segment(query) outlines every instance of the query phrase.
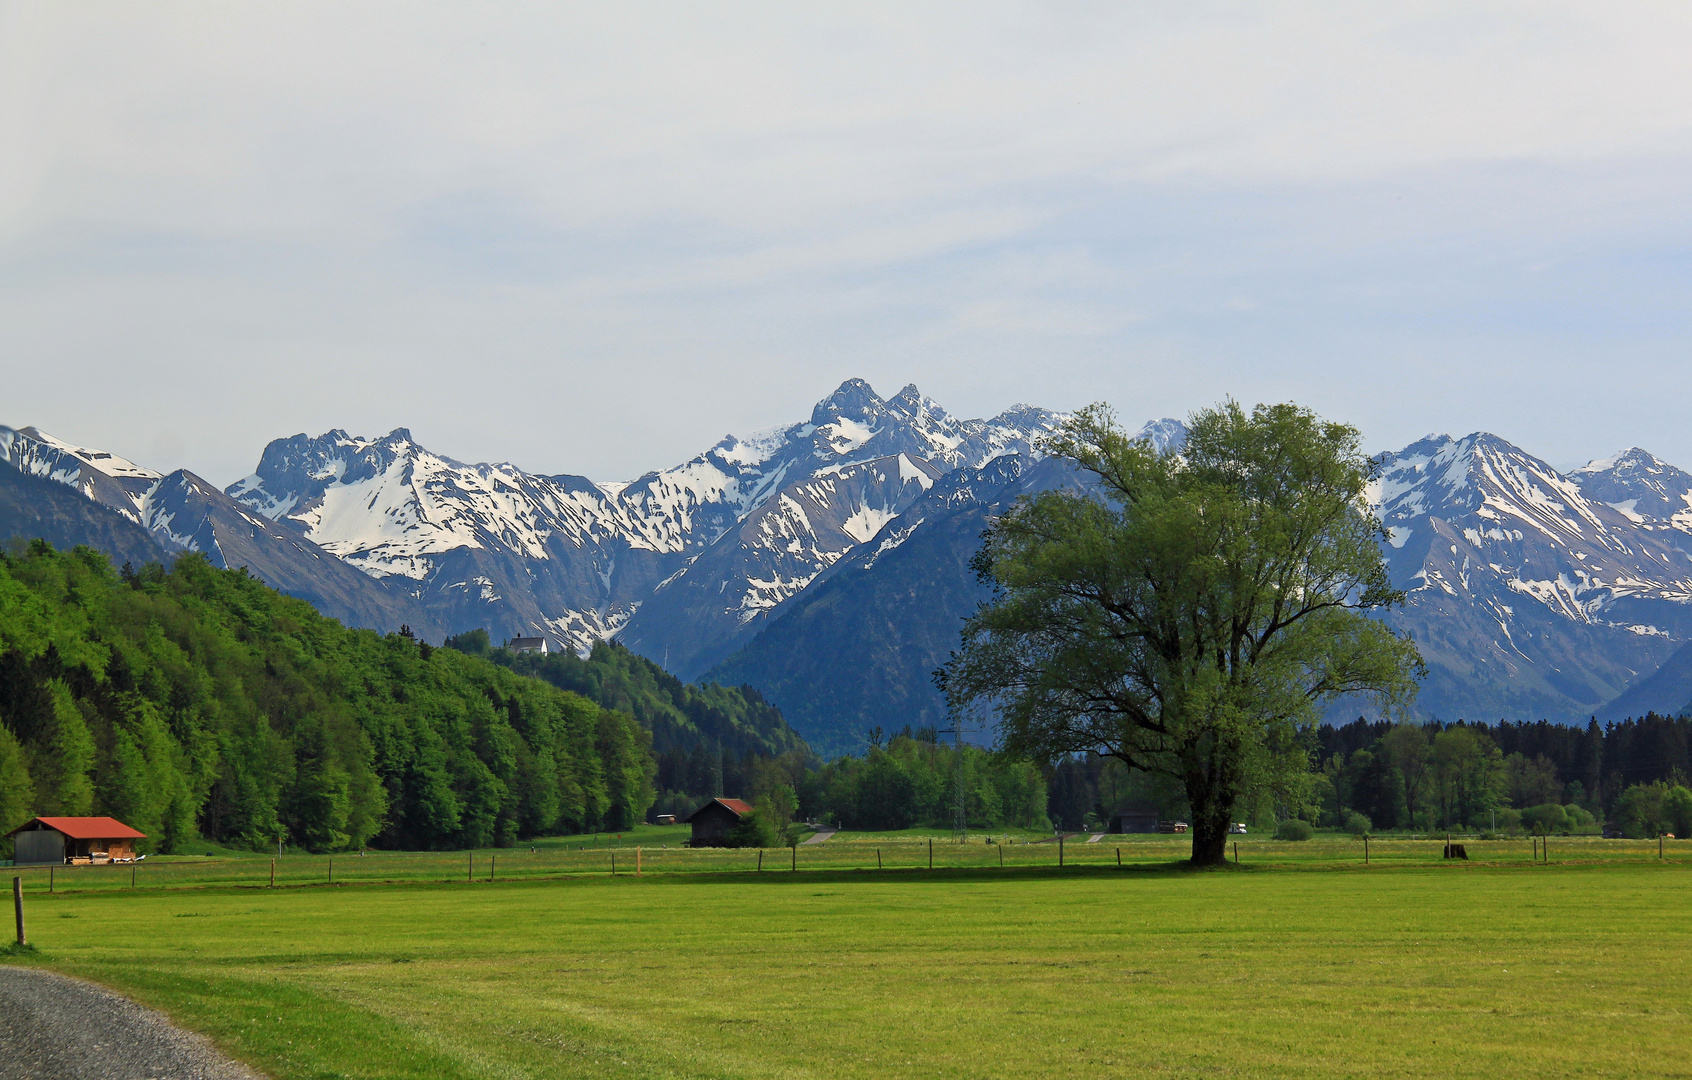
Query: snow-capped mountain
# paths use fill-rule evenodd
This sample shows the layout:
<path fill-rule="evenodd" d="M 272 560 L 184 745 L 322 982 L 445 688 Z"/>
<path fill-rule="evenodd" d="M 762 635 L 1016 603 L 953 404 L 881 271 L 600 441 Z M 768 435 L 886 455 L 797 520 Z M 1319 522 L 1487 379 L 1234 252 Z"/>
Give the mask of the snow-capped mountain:
<path fill-rule="evenodd" d="M 1659 665 L 1678 642 L 1692 636 L 1692 559 L 1683 548 L 1683 535 L 1633 508 L 1657 509 L 1648 487 L 1674 469 L 1647 473 L 1623 462 L 1656 461 L 1637 451 L 1569 477 L 1497 436 L 1479 432 L 1462 439 L 1434 435 L 1379 459 L 1382 470 L 1369 495 L 1391 536 L 1386 553 L 1395 583 L 1409 594 L 1407 607 L 1389 620 L 1414 632 L 1431 672 L 1421 696 L 1421 709 L 1448 719 L 1534 716 L 1571 720 L 1588 714 Z"/>
<path fill-rule="evenodd" d="M 861 380 L 849 380 L 816 406 L 809 420 L 723 440 L 692 460 L 624 484 L 528 473 L 509 464 L 465 464 L 421 448 L 404 428 L 372 440 L 337 431 L 274 441 L 266 448 L 257 471 L 227 491 L 255 513 L 291 528 L 373 576 L 389 579 L 456 626 L 484 626 L 504 635 L 543 633 L 579 650 L 615 633 L 637 650 L 686 672 L 695 651 L 721 652 L 767 609 L 802 588 L 821 568 L 898 513 L 940 473 L 1005 454 L 1025 454 L 1060 421 L 1056 413 L 1020 405 L 989 420 L 957 420 L 911 385 L 885 401 Z M 637 615 L 648 602 L 658 606 L 652 616 Z M 671 625 L 685 611 L 686 626 Z"/>
<path fill-rule="evenodd" d="M 1021 405 L 986 420 L 958 420 L 911 386 L 884 400 L 861 380 L 847 380 L 804 420 L 721 441 L 690 460 L 622 484 L 527 472 L 511 464 L 466 464 L 424 448 L 403 428 L 372 439 L 337 431 L 272 441 L 253 474 L 221 493 L 186 470 L 168 474 L 31 429 L 0 428 L 0 463 L 101 505 L 104 524 L 57 507 L 37 535 L 71 536 L 80 526 L 139 552 L 129 522 L 165 551 L 199 550 L 218 565 L 241 566 L 348 623 L 390 629 L 404 621 L 432 638 L 482 626 L 499 638 L 540 633 L 579 650 L 611 635 L 682 677 L 746 678 L 788 709 L 804 732 L 808 714 L 833 727 L 881 708 L 933 710 L 925 672 L 954 645 L 958 618 L 979 596 L 966 564 L 985 522 L 1019 494 L 1080 480 L 1041 458 L 1041 443 L 1063 417 Z M 1390 531 L 1385 556 L 1408 605 L 1387 618 L 1414 633 L 1430 669 L 1419 710 L 1441 717 L 1583 719 L 1611 700 L 1673 710 L 1685 702 L 1657 701 L 1691 685 L 1692 591 L 1692 476 L 1636 448 L 1565 474 L 1492 434 L 1429 437 L 1382 458 L 1368 497 Z M 1179 421 L 1158 420 L 1139 431 L 1162 450 L 1180 445 L 1186 431 Z M 848 695 L 838 680 L 866 664 L 882 672 L 884 687 L 870 676 Z M 0 508 L 30 505 L 22 480 L 0 490 Z"/>
<path fill-rule="evenodd" d="M 325 613 L 353 625 L 364 625 L 386 630 L 408 623 L 426 634 L 441 631 L 420 608 L 305 539 L 248 510 L 193 473 L 181 469 L 165 475 L 110 453 L 70 444 L 29 426 L 19 431 L 0 426 L 0 460 L 23 474 L 62 484 L 146 530 L 163 554 L 197 551 L 218 567 L 244 567 L 278 590 L 308 600 Z"/>
<path fill-rule="evenodd" d="M 1642 449 L 1634 447 L 1608 458 L 1595 461 L 1571 474 L 1571 478 L 1587 498 L 1604 503 L 1622 514 L 1635 524 L 1653 530 L 1674 530 L 1692 535 L 1692 475 L 1664 462 Z"/>

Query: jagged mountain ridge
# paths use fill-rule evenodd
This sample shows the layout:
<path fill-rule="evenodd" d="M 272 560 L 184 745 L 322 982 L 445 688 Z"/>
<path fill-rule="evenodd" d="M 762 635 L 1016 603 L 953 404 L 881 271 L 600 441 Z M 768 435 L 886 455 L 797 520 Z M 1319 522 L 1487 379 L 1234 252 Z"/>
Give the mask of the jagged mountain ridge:
<path fill-rule="evenodd" d="M 1632 492 L 1645 475 L 1619 475 L 1603 463 L 1570 477 L 1490 433 L 1463 437 L 1432 436 L 1379 459 L 1381 470 L 1369 497 L 1392 534 L 1386 552 L 1394 583 L 1408 592 L 1408 604 L 1387 621 L 1415 635 L 1431 670 L 1419 700 L 1422 713 L 1445 717 L 1578 719 L 1591 714 L 1637 679 L 1654 671 L 1678 643 L 1692 635 L 1692 559 L 1681 547 L 1682 534 L 1637 520 L 1595 494 L 1644 501 Z"/>
<path fill-rule="evenodd" d="M 704 676 L 707 680 L 756 686 L 815 748 L 824 753 L 858 752 L 869 727 L 942 726 L 947 708 L 930 677 L 957 646 L 962 622 L 988 594 L 969 565 L 991 520 L 1023 497 L 1052 489 L 1092 490 L 1092 478 L 1066 462 L 1015 455 L 998 457 L 977 468 L 961 467 L 948 473 L 875 536 L 851 549 L 818 575 L 807 588 L 772 611 L 756 635 Z M 1163 451 L 1179 446 L 1187 432 L 1182 422 L 1168 419 L 1150 422 L 1135 434 Z M 992 732 L 971 732 L 972 741 L 991 742 Z"/>
<path fill-rule="evenodd" d="M 279 591 L 308 600 L 321 611 L 349 625 L 365 625 L 389 631 L 407 623 L 426 635 L 444 633 L 419 606 L 296 534 L 250 512 L 203 479 L 184 469 L 164 475 L 112 454 L 67 443 L 31 427 L 17 430 L 0 426 L 0 459 L 19 473 L 71 489 L 149 538 L 155 547 L 142 549 L 125 529 L 82 513 L 73 529 L 58 523 L 69 510 L 39 496 L 23 506 L 10 526 L 63 543 L 86 543 L 106 551 L 119 561 L 139 562 L 189 551 L 200 552 L 218 567 L 244 567 Z"/>
<path fill-rule="evenodd" d="M 862 752 L 870 727 L 944 726 L 947 708 L 930 677 L 956 647 L 962 622 L 988 595 L 969 567 L 989 520 L 1023 495 L 1062 485 L 1082 486 L 1075 469 L 1051 458 L 1034 463 L 1019 455 L 998 458 L 977 469 L 961 468 L 947 474 L 872 540 L 857 546 L 821 573 L 809 587 L 774 611 L 754 638 L 704 676 L 708 681 L 756 686 L 819 753 Z M 972 741 L 991 742 L 991 732 L 972 733 Z"/>
<path fill-rule="evenodd" d="M 1381 472 L 1368 497 L 1393 534 L 1386 553 L 1394 582 L 1407 593 L 1407 605 L 1386 618 L 1415 636 L 1431 669 L 1418 706 L 1422 716 L 1580 720 L 1636 680 L 1649 679 L 1677 643 L 1692 636 L 1692 565 L 1674 516 L 1692 501 L 1692 479 L 1636 449 L 1566 476 L 1498 437 L 1479 433 L 1461 439 L 1430 437 L 1378 460 Z M 1026 471 L 995 461 L 996 469 L 950 473 L 875 539 L 842 557 L 801 594 L 774 612 L 761 632 L 706 676 L 756 685 L 816 747 L 839 751 L 857 748 L 867 727 L 939 722 L 946 714 L 927 676 L 956 645 L 958 624 L 986 594 L 970 575 L 968 560 L 989 520 L 1017 497 L 1058 483 L 1050 461 Z M 1678 708 L 1692 693 L 1691 644 L 1678 654 L 1688 670 L 1676 679 L 1661 674 L 1633 710 Z M 1162 421 L 1141 431 L 1163 448 L 1180 443 L 1180 424 Z"/>
<path fill-rule="evenodd" d="M 902 509 L 936 474 L 1007 453 L 1025 453 L 1061 419 L 1053 412 L 1020 405 L 989 420 L 956 420 L 911 385 L 884 401 L 863 380 L 849 380 L 816 406 L 809 420 L 722 441 L 686 463 L 621 484 L 528 473 L 508 464 L 464 464 L 426 450 L 401 428 L 379 439 L 356 438 L 337 430 L 314 439 L 301 435 L 269 444 L 255 473 L 227 490 L 253 512 L 292 529 L 372 575 L 385 578 L 456 627 L 482 626 L 504 636 L 543 633 L 579 651 L 612 634 L 686 677 L 696 654 L 718 656 L 769 608 L 797 591 L 842 551 Z M 649 602 L 689 625 L 637 614 Z"/>
<path fill-rule="evenodd" d="M 405 621 L 433 637 L 480 626 L 503 636 L 541 632 L 579 649 L 611 635 L 687 678 L 729 672 L 741 654 L 825 594 L 841 617 L 852 601 L 846 578 L 921 573 L 922 534 L 947 499 L 991 515 L 985 477 L 997 470 L 1031 471 L 1039 438 L 1062 418 L 1045 410 L 1017 407 L 989 420 L 957 421 L 910 386 L 885 401 L 863 382 L 850 379 L 800 422 L 722 441 L 686 463 L 621 484 L 527 473 L 511 465 L 466 465 L 424 450 L 403 428 L 375 440 L 338 432 L 273 441 L 254 474 L 220 494 L 191 473 L 159 474 L 119 457 L 60 442 L 32 429 L 0 429 L 0 460 L 74 490 L 143 528 L 166 550 L 201 549 L 220 564 L 241 565 L 346 621 L 370 625 Z M 1431 664 L 1421 711 L 1442 717 L 1581 719 L 1631 687 L 1661 696 L 1685 682 L 1648 680 L 1692 634 L 1692 476 L 1635 448 L 1565 475 L 1495 435 L 1432 436 L 1383 458 L 1371 499 L 1392 531 L 1388 562 L 1410 602 L 1392 621 L 1415 634 Z M 954 640 L 957 619 L 946 604 L 889 608 L 901 590 L 878 581 L 873 588 L 884 625 L 925 641 Z M 1161 420 L 1144 431 L 1164 445 L 1179 438 L 1180 423 Z M 957 562 L 937 537 L 929 537 L 936 566 Z M 1685 701 L 1653 701 L 1649 707 L 1672 711 Z"/>

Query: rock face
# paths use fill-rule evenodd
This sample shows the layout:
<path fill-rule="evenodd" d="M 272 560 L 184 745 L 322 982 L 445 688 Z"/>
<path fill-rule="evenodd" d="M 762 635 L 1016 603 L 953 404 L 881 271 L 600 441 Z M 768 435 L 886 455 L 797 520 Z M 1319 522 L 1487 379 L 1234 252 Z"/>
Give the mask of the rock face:
<path fill-rule="evenodd" d="M 808 588 L 773 611 L 755 637 L 705 676 L 709 681 L 757 686 L 817 751 L 827 754 L 863 751 L 865 734 L 871 727 L 945 727 L 946 706 L 931 677 L 958 645 L 961 623 L 989 595 L 969 567 L 989 520 L 1023 495 L 1058 486 L 1079 486 L 1080 478 L 1069 468 L 1051 459 L 1032 464 L 1021 455 L 997 458 L 979 469 L 961 468 L 949 473 L 870 541 L 856 546 L 822 572 Z M 985 731 L 975 741 L 989 741 Z"/>
<path fill-rule="evenodd" d="M 580 652 L 610 635 L 687 679 L 754 634 L 767 613 L 854 545 L 871 537 L 946 471 L 1006 454 L 1025 454 L 1060 420 L 1056 413 L 1020 406 L 989 420 L 957 421 L 911 386 L 884 401 L 862 380 L 849 380 L 816 406 L 809 420 L 724 440 L 686 463 L 621 484 L 596 484 L 579 476 L 537 476 L 507 464 L 465 464 L 431 453 L 402 428 L 376 440 L 338 432 L 273 441 L 255 473 L 227 490 L 250 511 L 294 531 L 427 607 L 436 622 L 457 628 L 487 627 L 496 637 L 541 634 Z"/>
<path fill-rule="evenodd" d="M 1656 667 L 1692 632 L 1692 560 L 1682 548 L 1687 538 L 1661 517 L 1631 514 L 1611 502 L 1667 509 L 1667 498 L 1651 502 L 1666 474 L 1600 463 L 1569 477 L 1498 437 L 1481 432 L 1464 438 L 1430 437 L 1381 459 L 1381 475 L 1369 495 L 1391 533 L 1387 554 L 1395 584 L 1409 593 L 1406 607 L 1388 618 L 1393 625 L 1413 632 L 1431 669 L 1419 703 L 1424 714 L 1449 718 L 1582 720 Z"/>

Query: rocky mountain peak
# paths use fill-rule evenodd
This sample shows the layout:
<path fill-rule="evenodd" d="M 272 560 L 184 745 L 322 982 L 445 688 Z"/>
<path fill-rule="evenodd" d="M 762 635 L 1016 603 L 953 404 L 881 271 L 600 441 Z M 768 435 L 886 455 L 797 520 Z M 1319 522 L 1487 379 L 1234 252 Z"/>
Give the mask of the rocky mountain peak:
<path fill-rule="evenodd" d="M 1588 498 L 1604 503 L 1644 528 L 1692 533 L 1692 475 L 1661 460 L 1641 448 L 1632 447 L 1610 457 L 1594 461 L 1573 473 L 1571 478 Z"/>

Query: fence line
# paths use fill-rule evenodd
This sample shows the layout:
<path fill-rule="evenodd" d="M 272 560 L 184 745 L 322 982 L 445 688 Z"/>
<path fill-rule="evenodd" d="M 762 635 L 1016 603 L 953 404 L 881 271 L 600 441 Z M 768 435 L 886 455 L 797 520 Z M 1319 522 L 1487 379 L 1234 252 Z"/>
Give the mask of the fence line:
<path fill-rule="evenodd" d="M 470 888 L 499 883 L 611 876 L 619 847 L 603 845 L 580 847 L 511 848 L 470 852 L 380 852 L 241 857 L 150 859 L 136 865 L 15 867 L 30 891 L 78 892 L 217 887 L 348 887 L 384 883 L 450 883 Z M 961 844 L 942 839 L 837 835 L 826 844 L 789 852 L 789 871 L 874 871 L 942 874 L 959 870 L 1130 870 L 1180 862 L 1188 855 L 1187 841 L 1116 838 L 1112 845 L 1005 844 L 990 837 Z M 1368 844 L 1343 838 L 1294 843 L 1255 838 L 1241 841 L 1235 855 L 1241 866 L 1325 868 L 1348 865 L 1383 867 L 1442 863 L 1442 840 L 1372 838 Z M 1528 837 L 1512 840 L 1466 840 L 1470 863 L 1484 865 L 1583 864 L 1692 862 L 1692 846 L 1682 841 L 1629 841 L 1560 837 L 1547 854 Z M 669 874 L 756 873 L 769 853 L 753 849 L 697 849 L 643 844 L 638 855 L 624 848 L 620 853 L 640 870 L 640 879 Z M 619 878 L 633 882 L 638 878 L 619 872 Z"/>

